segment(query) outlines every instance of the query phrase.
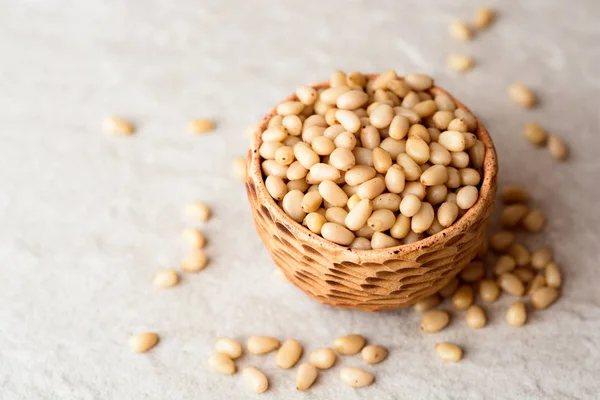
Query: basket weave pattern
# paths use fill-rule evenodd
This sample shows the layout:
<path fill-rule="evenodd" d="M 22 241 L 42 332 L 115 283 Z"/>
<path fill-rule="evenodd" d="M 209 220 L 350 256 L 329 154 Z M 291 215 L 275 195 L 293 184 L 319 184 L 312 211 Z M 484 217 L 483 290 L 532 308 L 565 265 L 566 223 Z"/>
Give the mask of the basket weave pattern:
<path fill-rule="evenodd" d="M 339 307 L 371 311 L 393 309 L 410 306 L 420 299 L 436 292 L 444 286 L 474 258 L 486 235 L 487 224 L 493 208 L 496 186 L 497 164 L 494 148 L 485 128 L 478 122 L 477 136 L 486 145 L 486 152 L 479 198 L 475 205 L 450 227 L 434 235 L 414 243 L 380 250 L 357 250 L 335 244 L 313 233 L 288 217 L 269 195 L 264 184 L 258 152 L 261 142 L 260 138 L 274 112 L 266 116 L 255 133 L 252 147 L 249 152 L 248 174 L 246 188 L 257 231 L 275 263 L 290 281 L 319 302 Z M 447 93 L 438 88 L 432 88 L 433 93 Z M 459 108 L 469 110 L 463 105 L 454 99 Z"/>

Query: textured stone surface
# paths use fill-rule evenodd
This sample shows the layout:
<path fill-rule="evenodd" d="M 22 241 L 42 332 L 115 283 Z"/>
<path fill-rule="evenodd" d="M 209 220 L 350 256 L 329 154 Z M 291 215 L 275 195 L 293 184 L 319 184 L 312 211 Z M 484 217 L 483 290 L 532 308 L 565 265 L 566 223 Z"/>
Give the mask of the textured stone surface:
<path fill-rule="evenodd" d="M 447 36 L 447 24 L 455 18 L 469 18 L 479 2 L 471 1 L 347 1 L 160 1 L 156 0 L 48 1 L 4 1 L 0 17 L 0 373 L 1 399 L 235 399 L 249 396 L 241 376 L 225 377 L 210 372 L 206 363 L 217 335 L 245 338 L 254 333 L 298 339 L 308 352 L 331 343 L 338 334 L 359 333 L 391 350 L 388 360 L 369 369 L 376 374 L 376 384 L 356 391 L 338 381 L 342 365 L 363 366 L 358 357 L 345 357 L 304 395 L 296 394 L 293 372 L 276 369 L 272 356 L 243 356 L 237 366 L 257 365 L 269 376 L 271 388 L 262 398 L 368 399 L 595 398 L 600 390 L 600 330 L 598 177 L 600 66 L 599 1 L 489 1 L 501 10 L 497 23 L 470 43 L 457 43 Z M 418 332 L 419 315 L 410 311 L 373 314 L 333 309 L 319 304 L 272 274 L 274 266 L 254 230 L 242 184 L 230 176 L 231 158 L 244 154 L 248 139 L 241 133 L 299 83 L 324 80 L 333 68 L 376 71 L 393 67 L 402 73 L 418 69 L 436 75 L 438 83 L 471 107 L 493 135 L 500 160 L 500 183 L 528 184 L 549 220 L 544 235 L 524 237 L 530 246 L 552 245 L 565 275 L 563 297 L 548 310 L 532 313 L 524 328 L 507 327 L 502 315 L 513 299 L 506 295 L 488 309 L 489 326 L 476 332 L 469 329 L 458 311 L 446 331 L 425 337 Z M 214 218 L 202 228 L 206 233 L 211 264 L 199 275 L 185 275 L 179 287 L 159 291 L 151 285 L 152 275 L 161 268 L 176 267 L 180 257 L 181 208 L 187 201 L 202 199 L 213 206 Z M 564 137 L 573 151 L 570 161 L 561 165 L 522 139 L 521 126 L 535 119 Z M 524 81 L 540 95 L 540 107 L 530 112 L 509 103 L 505 88 L 514 80 Z M 101 132 L 102 117 L 115 112 L 138 125 L 136 137 L 114 138 Z M 152 329 L 162 336 L 159 345 L 144 355 L 132 354 L 127 345 L 129 334 Z M 443 365 L 433 351 L 436 341 L 454 341 L 465 348 L 465 358 L 457 365 Z M 449 73 L 444 60 L 451 51 L 472 54 L 479 65 L 465 76 Z M 186 123 L 193 117 L 215 117 L 219 131 L 200 138 L 184 132 Z"/>

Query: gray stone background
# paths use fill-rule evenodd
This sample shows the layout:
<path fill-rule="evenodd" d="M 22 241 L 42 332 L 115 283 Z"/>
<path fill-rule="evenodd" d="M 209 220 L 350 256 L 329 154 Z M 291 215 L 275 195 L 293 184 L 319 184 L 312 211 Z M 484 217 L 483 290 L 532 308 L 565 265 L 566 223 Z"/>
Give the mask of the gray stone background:
<path fill-rule="evenodd" d="M 308 352 L 330 343 L 336 336 L 357 331 L 391 350 L 388 361 L 373 367 L 377 383 L 356 391 L 338 381 L 341 365 L 363 365 L 359 357 L 348 357 L 323 374 L 309 393 L 297 394 L 294 371 L 276 370 L 272 357 L 242 357 L 238 366 L 257 365 L 268 374 L 272 388 L 260 398 L 353 399 L 521 399 L 598 398 L 600 389 L 599 190 L 600 1 L 489 0 L 499 13 L 497 23 L 468 44 L 452 40 L 447 33 L 449 23 L 456 18 L 470 19 L 480 2 L 443 0 L 215 1 L 103 0 L 66 1 L 5 0 L 0 3 L 0 393 L 1 399 L 232 399 L 253 398 L 239 375 L 227 378 L 208 371 L 207 362 L 215 337 L 225 335 L 244 339 L 253 333 L 298 338 Z M 333 69 L 380 71 L 392 68 L 401 73 L 420 71 L 428 73 L 475 111 L 494 136 L 501 164 L 500 181 L 527 185 L 549 220 L 545 233 L 526 239 L 529 246 L 552 245 L 565 274 L 563 297 L 547 311 L 532 313 L 525 328 L 511 328 L 503 321 L 509 295 L 487 308 L 490 324 L 480 331 L 471 331 L 457 311 L 448 330 L 427 337 L 418 332 L 419 314 L 409 311 L 371 314 L 325 308 L 273 275 L 273 264 L 255 234 L 242 184 L 231 176 L 231 158 L 244 154 L 248 142 L 242 132 L 299 84 L 326 79 Z M 214 218 L 201 229 L 207 234 L 210 264 L 201 274 L 184 276 L 181 286 L 161 291 L 150 284 L 153 275 L 159 268 L 176 267 L 183 252 L 178 235 L 186 225 L 180 216 L 184 203 L 199 199 L 213 206 Z M 567 140 L 573 154 L 567 163 L 554 162 L 546 151 L 531 148 L 521 136 L 522 124 L 535 119 Z M 518 79 L 538 92 L 541 107 L 525 112 L 508 101 L 506 87 Z M 133 138 L 116 138 L 102 132 L 101 119 L 114 113 L 134 121 L 139 129 Z M 145 355 L 133 354 L 126 345 L 130 334 L 151 329 L 161 334 L 161 344 Z M 434 355 L 433 344 L 446 339 L 466 348 L 465 360 L 446 366 Z M 444 61 L 450 52 L 473 54 L 478 66 L 470 73 L 458 76 L 447 69 Z M 215 118 L 219 129 L 201 138 L 185 132 L 185 124 L 193 117 Z"/>

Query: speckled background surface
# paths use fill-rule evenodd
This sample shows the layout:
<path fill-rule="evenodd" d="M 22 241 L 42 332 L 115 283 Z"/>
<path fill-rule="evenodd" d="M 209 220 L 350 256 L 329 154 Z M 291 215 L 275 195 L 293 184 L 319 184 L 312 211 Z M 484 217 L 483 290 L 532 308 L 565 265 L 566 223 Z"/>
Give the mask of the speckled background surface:
<path fill-rule="evenodd" d="M 301 340 L 307 352 L 328 344 L 338 335 L 357 331 L 391 350 L 388 361 L 373 367 L 377 384 L 355 391 L 338 381 L 341 365 L 363 365 L 359 357 L 348 357 L 323 374 L 309 393 L 296 394 L 295 371 L 276 370 L 272 357 L 244 356 L 238 366 L 255 365 L 267 372 L 272 388 L 260 398 L 354 399 L 598 398 L 600 369 L 599 215 L 598 211 L 600 56 L 600 2 L 592 0 L 574 2 L 540 0 L 487 2 L 500 10 L 497 24 L 468 44 L 452 41 L 446 28 L 454 18 L 471 18 L 477 1 L 262 1 L 43 1 L 26 0 L 3 3 L 0 18 L 0 379 L 1 399 L 232 399 L 251 398 L 240 376 L 226 377 L 208 371 L 207 362 L 215 337 L 265 334 Z M 408 311 L 370 314 L 324 308 L 273 275 L 273 265 L 254 232 L 242 184 L 230 176 L 231 159 L 246 152 L 245 129 L 299 84 L 327 78 L 332 69 L 379 71 L 389 69 L 433 73 L 439 83 L 471 107 L 485 123 L 495 139 L 501 165 L 500 182 L 527 184 L 550 220 L 544 234 L 524 239 L 530 246 L 552 245 L 566 276 L 562 299 L 547 311 L 534 313 L 522 329 L 508 327 L 502 318 L 510 296 L 487 308 L 491 323 L 483 330 L 471 331 L 457 311 L 448 330 L 425 337 L 418 332 L 418 314 Z M 183 252 L 178 236 L 186 224 L 181 217 L 182 205 L 197 198 L 213 206 L 214 218 L 202 228 L 208 238 L 209 267 L 198 275 L 185 275 L 179 287 L 160 291 L 151 285 L 152 276 L 159 268 L 176 267 Z M 522 138 L 521 126 L 534 119 L 566 138 L 573 153 L 568 163 L 555 163 L 545 151 L 531 148 Z M 539 94 L 540 107 L 529 112 L 509 103 L 505 87 L 517 79 L 529 85 Z M 102 132 L 101 120 L 112 113 L 131 119 L 139 128 L 134 138 L 116 138 Z M 161 334 L 161 344 L 145 355 L 132 354 L 126 345 L 130 334 L 151 329 Z M 464 361 L 446 366 L 433 353 L 435 342 L 451 340 L 466 348 Z M 446 70 L 445 58 L 451 52 L 472 54 L 479 64 L 473 72 L 460 77 Z M 200 138 L 186 133 L 185 125 L 191 117 L 215 118 L 219 130 Z"/>

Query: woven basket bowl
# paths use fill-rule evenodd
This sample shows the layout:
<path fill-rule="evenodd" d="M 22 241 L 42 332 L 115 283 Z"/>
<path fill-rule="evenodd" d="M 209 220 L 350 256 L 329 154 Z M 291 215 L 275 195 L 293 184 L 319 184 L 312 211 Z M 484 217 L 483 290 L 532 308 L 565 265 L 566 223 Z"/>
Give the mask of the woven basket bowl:
<path fill-rule="evenodd" d="M 288 217 L 269 194 L 265 187 L 258 150 L 262 142 L 261 135 L 275 114 L 274 110 L 262 120 L 253 134 L 252 144 L 249 150 L 246 189 L 257 231 L 275 263 L 290 281 L 319 302 L 341 308 L 375 311 L 394 309 L 410 306 L 420 299 L 436 292 L 443 287 L 475 257 L 486 236 L 486 228 L 494 204 L 498 169 L 496 153 L 491 139 L 483 125 L 478 121 L 477 136 L 484 143 L 486 150 L 483 168 L 483 178 L 477 203 L 451 226 L 436 234 L 416 242 L 395 247 L 375 250 L 356 250 L 330 242 Z M 431 93 L 449 95 L 459 108 L 469 111 L 464 105 L 440 88 L 432 87 Z M 317 89 L 329 87 L 328 82 L 313 86 Z M 298 100 L 294 94 L 285 100 Z"/>

